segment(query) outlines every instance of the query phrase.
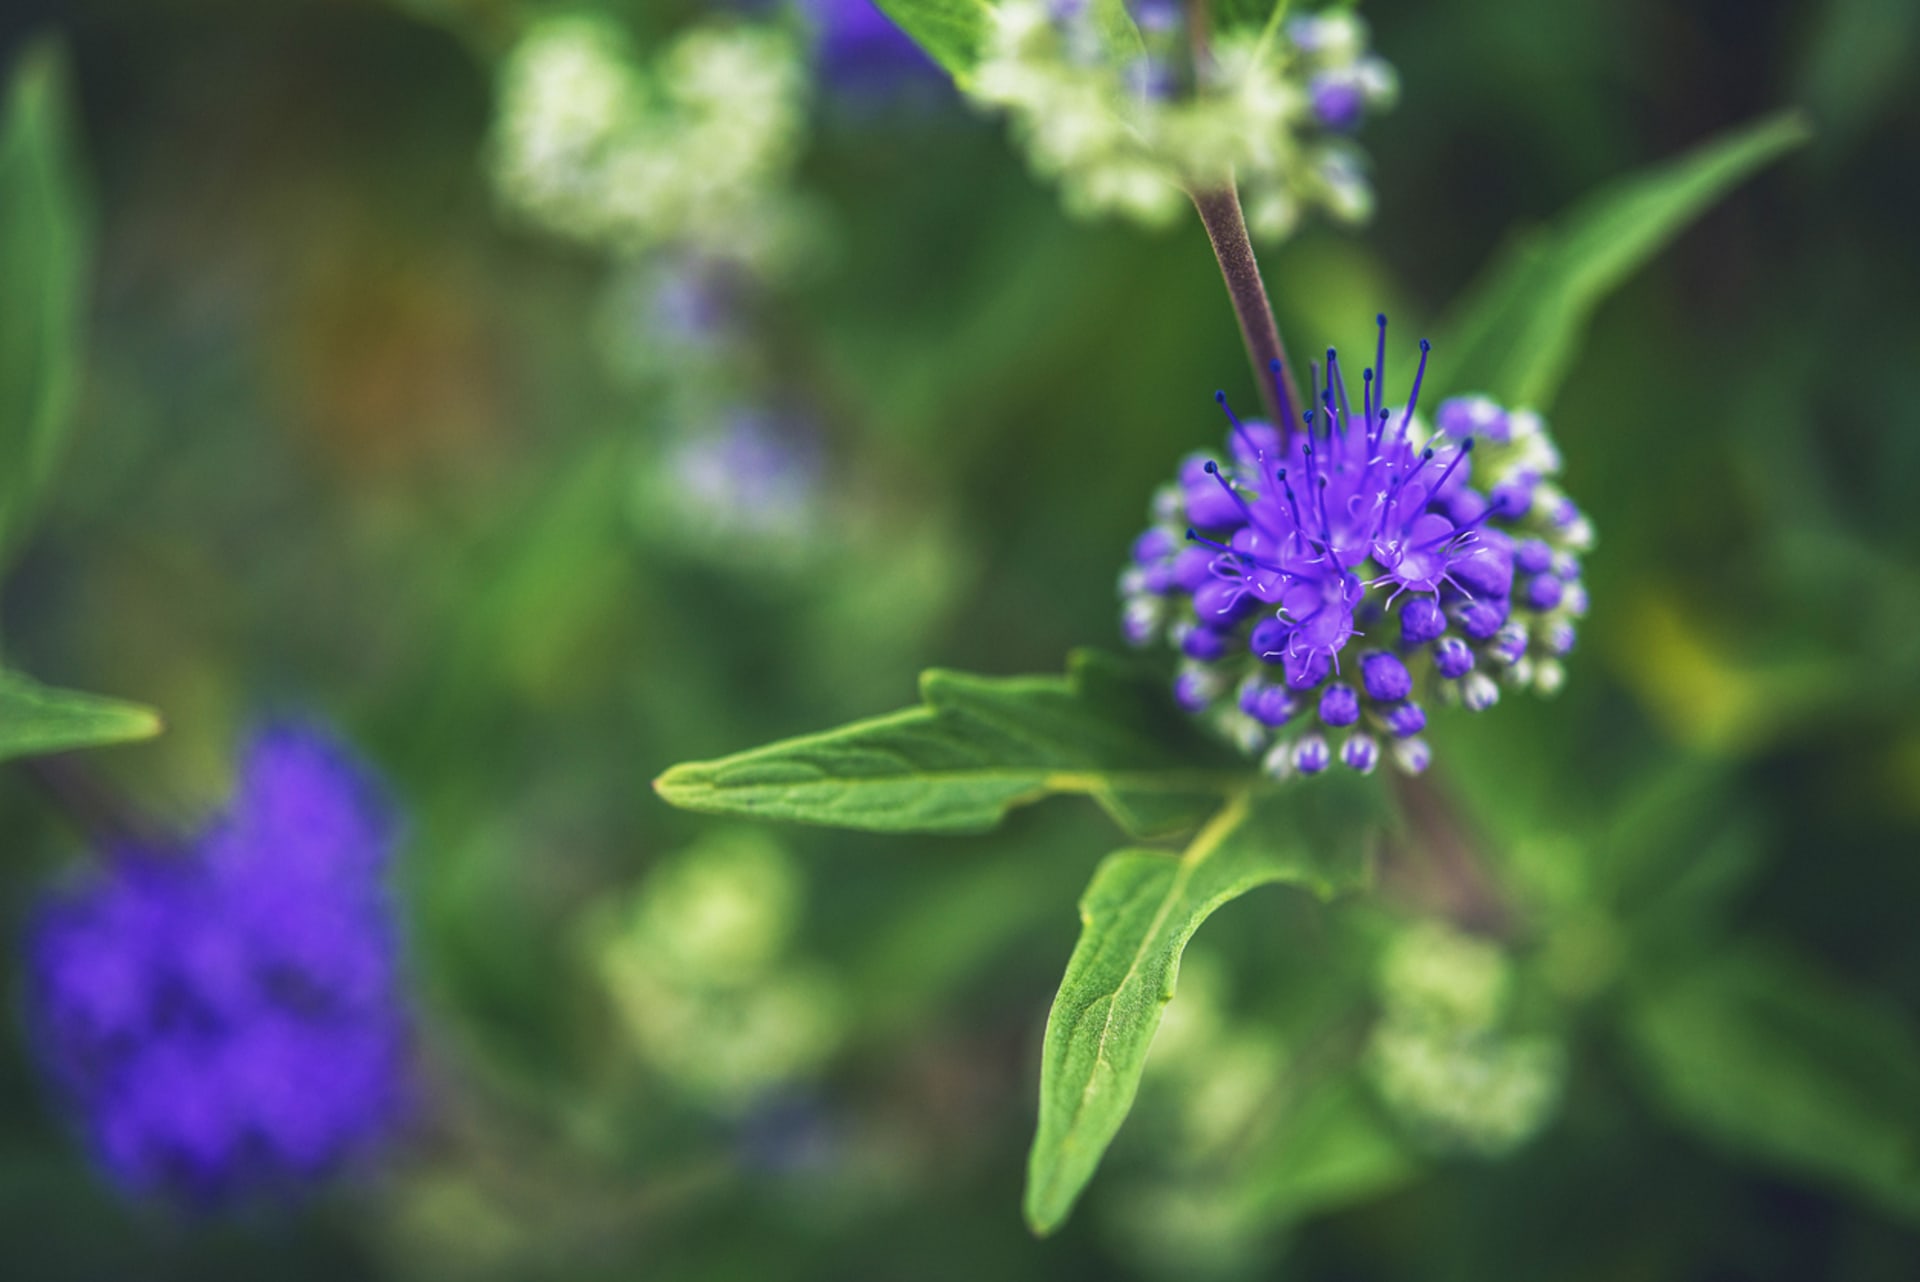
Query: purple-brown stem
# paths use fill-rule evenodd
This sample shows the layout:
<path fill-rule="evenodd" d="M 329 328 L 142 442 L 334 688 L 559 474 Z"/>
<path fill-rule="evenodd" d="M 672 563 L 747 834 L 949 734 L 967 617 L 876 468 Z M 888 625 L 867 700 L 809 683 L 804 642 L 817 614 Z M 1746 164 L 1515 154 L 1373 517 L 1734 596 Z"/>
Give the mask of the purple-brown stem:
<path fill-rule="evenodd" d="M 1497 938 L 1509 938 L 1516 929 L 1515 911 L 1484 862 L 1480 837 L 1460 811 L 1452 796 L 1430 776 L 1396 778 L 1398 798 L 1409 829 L 1409 840 L 1390 844 L 1381 876 L 1383 887 L 1424 911 L 1445 918 L 1464 930 Z"/>
<path fill-rule="evenodd" d="M 1305 408 L 1295 384 L 1254 253 L 1235 186 L 1230 179 L 1222 186 L 1190 193 L 1206 229 L 1234 307 L 1267 417 L 1281 434 L 1283 450 L 1294 428 L 1294 415 Z"/>

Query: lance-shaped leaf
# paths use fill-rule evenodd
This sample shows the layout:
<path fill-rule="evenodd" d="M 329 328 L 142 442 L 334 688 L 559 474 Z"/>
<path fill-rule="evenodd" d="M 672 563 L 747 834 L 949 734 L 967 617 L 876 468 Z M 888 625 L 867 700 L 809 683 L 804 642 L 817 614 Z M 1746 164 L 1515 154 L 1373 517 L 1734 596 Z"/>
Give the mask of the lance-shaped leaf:
<path fill-rule="evenodd" d="M 1510 405 L 1546 408 L 1557 391 L 1593 309 L 1732 187 L 1811 136 L 1808 127 L 1796 113 L 1769 118 L 1704 145 L 1676 159 L 1603 189 L 1560 217 L 1552 227 L 1526 235 L 1509 246 L 1470 291 L 1435 350 L 1445 358 L 1435 365 L 1449 391 L 1484 392 Z"/>
<path fill-rule="evenodd" d="M 980 57 L 980 50 L 991 16 L 990 6 L 983 0 L 876 0 L 878 7 L 957 81 L 964 84 Z"/>
<path fill-rule="evenodd" d="M 988 678 L 934 669 L 921 677 L 923 706 L 710 761 L 674 766 L 654 786 L 669 803 L 695 811 L 798 821 L 880 832 L 975 833 L 993 827 L 1010 808 L 1061 793 L 1091 794 L 1131 836 L 1150 837 L 1191 830 L 1251 774 L 1246 764 L 1198 733 L 1175 709 L 1163 686 L 1116 660 L 1090 651 L 1074 654 L 1066 677 Z"/>
<path fill-rule="evenodd" d="M 1708 961 L 1676 978 L 1663 972 L 1635 995 L 1625 1027 L 1648 1072 L 1656 1096 L 1678 1120 L 1723 1146 L 1818 1183 L 1857 1193 L 1895 1215 L 1920 1223 L 1920 1031 L 1892 1004 L 1846 987 L 1803 961 L 1781 952 L 1750 947 L 1718 951 Z"/>
<path fill-rule="evenodd" d="M 162 726 L 158 714 L 148 708 L 95 695 L 44 686 L 20 674 L 0 671 L 0 761 L 100 746 L 148 738 L 158 734 Z"/>
<path fill-rule="evenodd" d="M 1175 989 L 1181 953 L 1200 924 L 1220 906 L 1258 886 L 1286 882 L 1324 897 L 1365 884 L 1384 817 L 1377 780 L 1327 778 L 1235 797 L 1178 855 L 1149 850 L 1123 850 L 1102 861 L 1080 902 L 1082 931 L 1050 1013 L 1043 1046 L 1038 1127 L 1029 1162 L 1025 1212 L 1032 1229 L 1046 1234 L 1063 1222 L 1132 1106 L 1149 1046 Z"/>
<path fill-rule="evenodd" d="M 0 560 L 14 548 L 56 460 L 69 423 L 78 385 L 86 230 L 74 167 L 66 74 L 58 46 L 42 42 L 19 58 L 7 88 L 4 115 L 0 120 Z"/>

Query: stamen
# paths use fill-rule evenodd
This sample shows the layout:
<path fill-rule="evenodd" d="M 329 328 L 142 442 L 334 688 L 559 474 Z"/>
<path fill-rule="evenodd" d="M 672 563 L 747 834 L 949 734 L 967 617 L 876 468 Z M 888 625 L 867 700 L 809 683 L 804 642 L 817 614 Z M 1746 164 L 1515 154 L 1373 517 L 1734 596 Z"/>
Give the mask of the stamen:
<path fill-rule="evenodd" d="M 1305 524 L 1299 513 L 1295 496 L 1287 478 L 1287 468 L 1279 468 L 1276 473 L 1276 479 L 1280 482 L 1296 532 L 1304 532 Z"/>
<path fill-rule="evenodd" d="M 1502 512 L 1505 507 L 1504 495 L 1492 502 L 1477 516 L 1434 537 L 1413 546 L 1417 549 L 1454 539 L 1472 532 L 1478 526 Z"/>
<path fill-rule="evenodd" d="M 1275 396 L 1282 420 L 1280 427 L 1289 434 L 1297 430 L 1296 411 L 1292 404 L 1282 364 L 1278 358 L 1272 358 L 1269 364 L 1269 373 L 1274 385 Z"/>
<path fill-rule="evenodd" d="M 1332 538 L 1327 510 L 1326 496 L 1329 480 L 1328 476 L 1321 475 L 1318 479 L 1320 519 L 1322 536 L 1329 555 L 1336 555 Z"/>
<path fill-rule="evenodd" d="M 1234 433 L 1248 449 L 1257 463 L 1264 463 L 1264 453 L 1228 404 L 1227 395 L 1223 390 L 1218 390 L 1215 398 L 1217 403 L 1229 419 Z"/>
<path fill-rule="evenodd" d="M 1382 313 L 1377 315 L 1378 334 L 1375 366 L 1378 399 L 1376 403 L 1384 414 L 1386 400 L 1385 349 L 1387 317 Z"/>
<path fill-rule="evenodd" d="M 1474 448 L 1475 439 L 1469 436 L 1462 443 L 1437 482 L 1430 488 L 1429 495 L 1437 495 L 1453 472 Z M 1426 456 L 1431 457 L 1432 452 L 1429 448 Z"/>
<path fill-rule="evenodd" d="M 1344 384 L 1344 379 L 1337 363 L 1337 354 L 1335 349 L 1329 348 L 1327 354 L 1327 363 L 1329 383 L 1337 392 L 1340 414 L 1340 424 L 1343 430 L 1351 417 L 1347 391 Z M 1331 440 L 1332 424 L 1329 423 L 1329 440 Z"/>
<path fill-rule="evenodd" d="M 1431 344 L 1424 338 L 1420 340 L 1421 357 L 1414 381 L 1413 386 L 1401 425 L 1401 432 L 1405 434 L 1417 406 L 1420 388 L 1427 365 Z"/>
<path fill-rule="evenodd" d="M 1250 525 L 1261 529 L 1265 528 L 1253 510 L 1212 459 L 1208 459 L 1202 469 L 1216 480 L 1245 515 Z"/>
<path fill-rule="evenodd" d="M 1249 565 L 1280 573 L 1286 573 L 1285 567 L 1280 564 L 1231 547 L 1217 541 L 1198 534 L 1196 530 L 1189 528 L 1186 536 L 1189 541 L 1200 543 L 1217 549 L 1227 556 Z"/>
<path fill-rule="evenodd" d="M 1412 468 L 1396 476 L 1389 488 L 1383 510 L 1382 523 L 1383 529 L 1387 512 L 1390 512 L 1400 493 L 1423 470 L 1426 463 L 1434 457 L 1433 449 L 1429 448 L 1422 452 L 1419 462 Z"/>
<path fill-rule="evenodd" d="M 1475 528 L 1505 511 L 1506 507 L 1506 496 L 1496 496 L 1480 514 L 1450 531 L 1448 537 L 1455 538 L 1474 532 Z"/>

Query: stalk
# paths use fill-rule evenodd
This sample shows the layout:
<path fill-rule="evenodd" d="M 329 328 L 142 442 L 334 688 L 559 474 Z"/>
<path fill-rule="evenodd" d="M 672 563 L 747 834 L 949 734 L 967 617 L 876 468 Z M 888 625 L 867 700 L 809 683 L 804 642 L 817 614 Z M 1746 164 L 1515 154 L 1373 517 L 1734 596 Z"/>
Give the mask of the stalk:
<path fill-rule="evenodd" d="M 1248 233 L 1235 185 L 1230 179 L 1220 187 L 1189 193 L 1207 231 L 1241 330 L 1266 415 L 1280 432 L 1284 448 L 1296 426 L 1295 414 L 1305 408 L 1295 384 Z"/>

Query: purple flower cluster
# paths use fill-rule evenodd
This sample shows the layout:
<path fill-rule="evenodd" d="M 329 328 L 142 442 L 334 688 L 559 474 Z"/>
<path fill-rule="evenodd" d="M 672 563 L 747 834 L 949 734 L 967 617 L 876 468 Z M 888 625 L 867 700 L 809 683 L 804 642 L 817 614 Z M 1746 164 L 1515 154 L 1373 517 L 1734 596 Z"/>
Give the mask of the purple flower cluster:
<path fill-rule="evenodd" d="M 1385 395 L 1385 318 L 1381 316 L 1375 366 L 1363 373 L 1357 408 L 1334 351 L 1314 371 L 1313 406 L 1297 413 L 1278 392 L 1291 432 L 1234 417 L 1225 455 L 1193 454 L 1154 502 L 1154 524 L 1139 537 L 1121 583 L 1124 633 L 1138 647 L 1166 636 L 1184 657 L 1173 687 L 1177 702 L 1262 759 L 1273 776 L 1320 773 L 1335 759 L 1364 774 L 1378 765 L 1384 740 L 1400 768 L 1416 774 L 1429 763 L 1424 698 L 1458 702 L 1478 712 L 1497 701 L 1501 682 L 1552 694 L 1565 679 L 1560 660 L 1574 646 L 1576 621 L 1588 608 L 1579 557 L 1594 541 L 1590 523 L 1552 481 L 1560 459 L 1538 416 L 1474 397 L 1445 401 L 1430 433 L 1416 414 L 1427 344 L 1406 406 L 1392 406 Z"/>
<path fill-rule="evenodd" d="M 367 776 L 330 739 L 306 730 L 275 727 L 256 735 L 245 754 L 235 798 L 227 812 L 179 850 L 116 850 L 105 873 L 42 906 L 32 932 L 28 962 L 29 1018 L 41 1056 L 62 1093 L 79 1114 L 98 1159 L 120 1186 L 205 1205 L 251 1190 L 288 1190 L 364 1151 L 399 1120 L 406 1094 L 407 1019 L 398 985 L 396 929 L 382 877 L 395 840 L 395 822 Z"/>

